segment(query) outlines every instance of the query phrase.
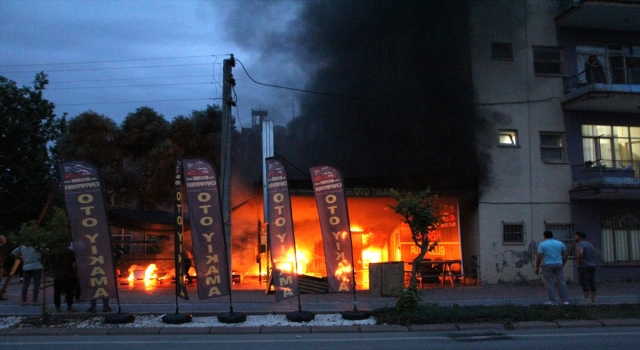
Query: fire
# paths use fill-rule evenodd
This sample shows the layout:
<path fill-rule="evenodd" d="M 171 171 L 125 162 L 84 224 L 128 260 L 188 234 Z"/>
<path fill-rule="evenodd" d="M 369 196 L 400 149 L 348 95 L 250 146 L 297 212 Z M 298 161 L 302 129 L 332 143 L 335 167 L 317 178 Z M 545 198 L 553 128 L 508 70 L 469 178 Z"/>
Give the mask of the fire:
<path fill-rule="evenodd" d="M 382 251 L 379 249 L 373 248 L 369 248 L 362 251 L 362 257 L 363 265 L 364 269 L 368 269 L 370 263 L 374 263 L 381 262 L 382 258 Z"/>
<path fill-rule="evenodd" d="M 129 275 L 127 279 L 131 285 L 135 280 L 143 280 L 145 285 L 145 286 L 149 286 L 157 281 L 163 278 L 159 278 L 156 272 L 158 270 L 157 265 L 152 263 L 145 269 L 141 266 L 136 265 L 132 265 L 129 269 Z"/>
<path fill-rule="evenodd" d="M 343 261 L 339 263 L 339 267 L 337 268 L 335 272 L 335 276 L 339 278 L 343 281 L 349 281 L 352 277 L 352 265 L 350 264 L 345 260 L 343 260 Z"/>
<path fill-rule="evenodd" d="M 306 252 L 301 250 L 297 250 L 294 259 L 293 248 L 291 248 L 286 255 L 286 260 L 281 262 L 275 261 L 275 265 L 277 269 L 290 272 L 293 271 L 293 266 L 297 263 L 297 270 L 296 270 L 298 274 L 302 274 L 306 273 L 306 267 L 308 263 L 308 259 L 306 257 Z"/>

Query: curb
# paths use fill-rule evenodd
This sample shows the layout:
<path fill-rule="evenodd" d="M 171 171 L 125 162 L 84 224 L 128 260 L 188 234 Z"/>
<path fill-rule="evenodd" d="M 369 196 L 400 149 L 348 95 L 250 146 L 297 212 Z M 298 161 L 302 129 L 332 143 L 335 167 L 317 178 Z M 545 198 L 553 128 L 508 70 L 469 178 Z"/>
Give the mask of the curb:
<path fill-rule="evenodd" d="M 399 325 L 360 325 L 338 326 L 270 326 L 248 327 L 107 327 L 85 328 L 13 328 L 0 329 L 0 336 L 36 336 L 99 335 L 151 335 L 162 334 L 167 335 L 214 334 L 306 334 L 315 333 L 319 334 L 342 333 L 393 333 L 416 332 L 448 332 L 490 330 L 506 331 L 510 328 L 498 323 L 479 323 L 475 324 L 434 324 L 403 326 Z M 605 320 L 583 320 L 550 322 L 538 321 L 513 323 L 513 330 L 526 330 L 568 328 L 632 327 L 640 327 L 640 319 L 607 319 Z"/>

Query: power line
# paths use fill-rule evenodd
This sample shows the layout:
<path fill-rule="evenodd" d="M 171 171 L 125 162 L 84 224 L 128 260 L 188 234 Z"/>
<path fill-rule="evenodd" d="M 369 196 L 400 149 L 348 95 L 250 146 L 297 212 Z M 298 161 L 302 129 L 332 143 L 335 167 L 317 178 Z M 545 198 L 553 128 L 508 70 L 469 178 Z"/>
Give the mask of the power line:
<path fill-rule="evenodd" d="M 189 58 L 215 57 L 216 57 L 216 61 L 218 56 L 228 56 L 231 54 L 219 54 L 215 55 L 210 55 L 188 56 L 165 57 L 157 58 L 134 59 L 114 60 L 92 61 L 79 62 L 45 63 L 19 64 L 14 64 L 0 65 L 0 67 L 23 67 L 34 66 L 57 65 L 63 65 L 86 64 L 106 63 L 123 62 L 145 61 L 160 60 L 180 59 Z"/>
<path fill-rule="evenodd" d="M 208 100 L 221 100 L 221 98 L 193 98 L 191 99 L 175 99 L 159 100 L 137 101 L 132 101 L 110 102 L 94 102 L 82 103 L 60 104 L 56 104 L 56 107 L 63 106 L 71 106 L 94 105 L 99 105 L 120 104 L 139 103 L 162 102 L 178 102 L 185 101 Z"/>
<path fill-rule="evenodd" d="M 208 85 L 215 84 L 212 82 L 197 82 L 193 83 L 177 83 L 155 84 L 133 85 L 124 85 L 106 86 L 84 87 L 72 87 L 50 88 L 45 89 L 47 90 L 67 90 L 90 89 L 95 89 L 116 88 L 139 87 L 150 87 L 165 86 L 188 85 Z"/>
<path fill-rule="evenodd" d="M 210 76 L 201 74 L 199 75 L 195 75 L 173 76 L 155 77 L 141 78 L 122 78 L 106 79 L 84 80 L 78 80 L 56 81 L 50 81 L 49 85 L 67 83 L 85 83 L 98 82 L 121 81 L 143 80 L 162 79 L 187 78 L 195 78 L 208 77 Z"/>
<path fill-rule="evenodd" d="M 244 71 L 251 81 L 259 85 L 295 91 L 320 95 L 333 97 L 337 97 L 353 99 L 357 99 L 375 101 L 380 101 L 380 99 L 375 99 L 367 97 L 355 96 L 351 96 L 332 93 L 321 92 L 309 90 L 294 88 L 272 84 L 268 84 L 259 82 L 253 79 L 247 71 L 244 65 L 239 59 L 235 58 L 235 60 L 239 62 L 242 67 Z"/>
<path fill-rule="evenodd" d="M 135 69 L 144 68 L 151 68 L 174 67 L 199 66 L 207 66 L 211 63 L 194 63 L 192 64 L 186 64 L 164 65 L 142 66 L 119 67 L 99 68 L 90 68 L 68 69 L 60 69 L 48 70 L 47 73 L 56 72 L 69 72 L 92 71 L 117 70 Z M 2 74 L 10 74 L 33 73 L 33 71 L 11 71 L 7 72 L 0 72 Z"/>

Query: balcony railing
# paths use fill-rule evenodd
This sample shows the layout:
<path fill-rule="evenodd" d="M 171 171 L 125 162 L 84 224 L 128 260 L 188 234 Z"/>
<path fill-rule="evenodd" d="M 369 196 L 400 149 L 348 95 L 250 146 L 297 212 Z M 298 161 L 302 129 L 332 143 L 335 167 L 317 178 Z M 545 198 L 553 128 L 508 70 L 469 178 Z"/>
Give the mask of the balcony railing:
<path fill-rule="evenodd" d="M 581 2 L 586 2 L 582 0 L 558 0 L 558 14 L 561 14 L 575 7 L 582 5 Z M 604 1 L 600 1 L 605 7 L 610 2 L 613 6 L 623 4 L 636 4 L 640 3 L 640 0 L 616 0 Z"/>
<path fill-rule="evenodd" d="M 572 175 L 574 187 L 593 186 L 640 186 L 640 161 L 599 160 L 597 161 L 588 161 L 583 164 L 572 166 Z"/>
<path fill-rule="evenodd" d="M 591 70 L 587 71 L 583 71 L 576 75 L 564 78 L 565 93 L 568 93 L 585 86 L 592 84 L 611 84 L 634 85 L 640 85 L 640 68 L 607 68 L 600 71 Z"/>

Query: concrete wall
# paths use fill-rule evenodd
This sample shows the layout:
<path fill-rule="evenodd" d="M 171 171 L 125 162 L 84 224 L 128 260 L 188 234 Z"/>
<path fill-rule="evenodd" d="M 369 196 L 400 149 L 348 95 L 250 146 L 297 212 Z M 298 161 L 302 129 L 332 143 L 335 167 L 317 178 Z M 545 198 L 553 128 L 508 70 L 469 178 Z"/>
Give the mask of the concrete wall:
<path fill-rule="evenodd" d="M 561 77 L 535 76 L 533 68 L 533 46 L 557 46 L 554 17 L 557 9 L 554 2 L 515 0 L 486 2 L 472 1 L 470 5 L 471 44 L 473 79 L 480 125 L 478 132 L 478 149 L 487 169 L 487 178 L 481 185 L 477 220 L 481 263 L 480 268 L 482 283 L 508 283 L 540 279 L 534 274 L 533 263 L 546 223 L 571 224 L 569 194 L 571 186 L 569 163 L 545 163 L 540 158 L 540 132 L 564 132 L 563 114 L 559 98 L 563 94 Z M 503 222 L 522 222 L 525 228 L 525 242 L 521 244 L 503 244 Z M 512 43 L 514 60 L 496 60 L 491 58 L 491 42 Z M 498 147 L 498 133 L 500 129 L 518 130 L 518 147 Z"/>

